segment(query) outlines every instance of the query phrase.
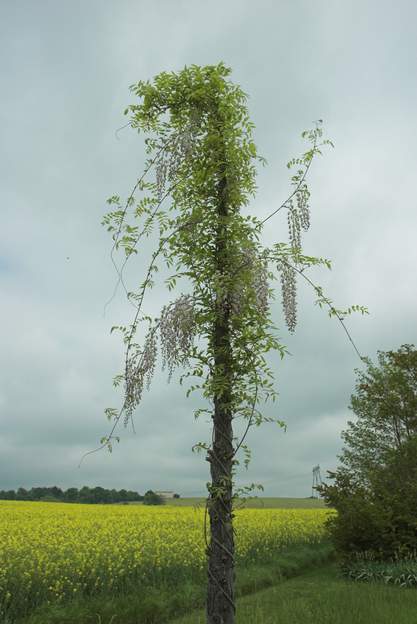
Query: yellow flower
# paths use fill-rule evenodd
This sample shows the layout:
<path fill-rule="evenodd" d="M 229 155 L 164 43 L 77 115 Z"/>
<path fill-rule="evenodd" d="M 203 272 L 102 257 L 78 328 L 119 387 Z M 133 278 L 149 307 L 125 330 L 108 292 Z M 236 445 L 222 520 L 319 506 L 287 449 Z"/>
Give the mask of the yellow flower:
<path fill-rule="evenodd" d="M 157 575 L 177 580 L 182 569 L 184 576 L 204 571 L 206 559 L 203 532 L 204 510 L 191 507 L 161 507 L 88 505 L 0 501 L 0 616 L 12 602 L 15 606 L 15 611 L 24 610 L 35 603 L 57 601 L 61 602 L 77 593 L 89 592 L 95 589 L 114 592 L 130 583 L 136 587 L 138 582 L 154 581 Z M 285 546 L 299 542 L 316 542 L 324 536 L 324 523 L 331 511 L 323 509 L 244 509 L 235 512 L 236 546 L 236 561 L 252 561 L 271 556 Z"/>

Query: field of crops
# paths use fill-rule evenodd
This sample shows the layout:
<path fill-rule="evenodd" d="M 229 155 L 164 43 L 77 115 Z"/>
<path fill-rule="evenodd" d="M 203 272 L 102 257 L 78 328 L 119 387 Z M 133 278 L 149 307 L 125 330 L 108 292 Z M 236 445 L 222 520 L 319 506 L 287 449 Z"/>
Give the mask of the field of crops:
<path fill-rule="evenodd" d="M 273 497 L 255 496 L 257 497 L 248 498 L 245 502 L 245 508 L 262 508 L 287 509 L 312 509 L 325 508 L 325 504 L 323 499 L 315 498 L 300 498 L 278 497 Z M 186 506 L 201 506 L 204 508 L 206 499 L 202 497 L 187 498 L 187 496 L 175 499 L 169 499 L 169 504 L 172 505 L 181 507 Z M 130 503 L 133 504 L 142 504 L 140 503 Z"/>
<path fill-rule="evenodd" d="M 205 568 L 205 546 L 203 534 L 203 510 L 189 507 L 172 507 L 116 506 L 0 501 L 0 620 L 26 614 L 41 603 L 63 603 L 75 596 L 89 596 L 103 592 L 119 593 L 161 583 L 178 582 L 192 575 L 202 574 Z M 324 521 L 329 511 L 324 509 L 246 509 L 235 512 L 237 561 L 248 563 L 268 559 L 283 548 L 296 543 L 312 543 L 322 539 L 324 532 Z"/>

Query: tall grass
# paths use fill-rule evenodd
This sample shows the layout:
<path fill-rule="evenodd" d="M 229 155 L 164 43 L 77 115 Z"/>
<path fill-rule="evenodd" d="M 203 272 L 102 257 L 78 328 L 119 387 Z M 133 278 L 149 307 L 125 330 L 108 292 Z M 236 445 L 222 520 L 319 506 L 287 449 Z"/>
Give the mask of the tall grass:
<path fill-rule="evenodd" d="M 413 590 L 386 586 L 379 584 L 360 584 L 344 579 L 340 574 L 335 564 L 314 570 L 260 592 L 243 597 L 237 601 L 237 624 L 417 624 L 417 592 Z M 184 617 L 174 620 L 173 624 L 205 624 L 205 614 L 203 610 L 193 612 Z"/>
<path fill-rule="evenodd" d="M 157 587 L 138 587 L 136 591 L 117 595 L 102 594 L 60 606 L 54 605 L 41 607 L 29 617 L 15 621 L 13 624 L 163 624 L 182 614 L 190 613 L 195 609 L 204 607 L 206 594 L 206 579 L 204 574 L 198 577 L 191 574 L 187 581 L 177 585 L 173 583 L 161 585 Z M 237 574 L 236 591 L 238 597 L 259 591 L 305 571 L 313 566 L 321 565 L 334 556 L 330 543 L 323 542 L 314 544 L 293 546 L 280 552 L 273 558 L 264 563 L 237 566 Z"/>

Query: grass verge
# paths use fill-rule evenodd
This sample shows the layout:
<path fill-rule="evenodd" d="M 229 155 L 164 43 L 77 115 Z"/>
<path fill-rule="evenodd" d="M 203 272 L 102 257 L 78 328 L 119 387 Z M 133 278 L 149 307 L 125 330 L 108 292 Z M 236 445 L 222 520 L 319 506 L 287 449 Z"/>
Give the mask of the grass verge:
<path fill-rule="evenodd" d="M 311 624 L 417 624 L 417 594 L 415 590 L 376 584 L 360 584 L 341 578 L 337 564 L 333 563 L 318 569 L 311 570 L 302 575 L 259 592 L 240 598 L 237 602 L 237 624 Z M 174 620 L 173 624 L 205 624 L 205 612 L 195 611 L 187 616 Z"/>
<path fill-rule="evenodd" d="M 16 621 L 16 624 L 161 624 L 181 615 L 205 606 L 206 580 L 191 580 L 178 586 L 142 587 L 135 594 L 114 595 L 101 595 L 59 606 L 41 607 L 29 617 Z M 333 557 L 333 548 L 328 542 L 316 544 L 294 546 L 277 554 L 276 558 L 264 564 L 256 564 L 236 568 L 236 596 L 243 596 L 276 584 L 285 578 L 290 578 L 314 566 L 321 565 Z M 196 620 L 190 620 L 194 624 Z"/>

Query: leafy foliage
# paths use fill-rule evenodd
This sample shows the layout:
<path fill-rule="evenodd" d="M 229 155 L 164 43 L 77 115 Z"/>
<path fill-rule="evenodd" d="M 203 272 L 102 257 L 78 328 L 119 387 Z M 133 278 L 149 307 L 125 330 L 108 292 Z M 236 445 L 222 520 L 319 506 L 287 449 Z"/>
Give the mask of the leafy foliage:
<path fill-rule="evenodd" d="M 355 394 L 351 396 L 351 409 L 357 416 L 356 422 L 348 422 L 349 428 L 341 435 L 346 445 L 341 457 L 342 464 L 366 484 L 368 481 L 367 472 L 382 462 L 387 451 L 400 448 L 402 444 L 417 434 L 417 351 L 414 346 L 405 344 L 396 351 L 378 352 L 379 366 L 374 366 L 368 357 L 364 360 L 367 366 L 366 372 L 357 371 L 358 375 Z"/>
<path fill-rule="evenodd" d="M 349 558 L 358 552 L 367 552 L 380 559 L 384 559 L 413 551 L 417 546 L 417 354 L 411 345 L 404 345 L 397 351 L 379 352 L 379 368 L 366 359 L 368 369 L 366 373 L 358 371 L 357 393 L 351 397 L 352 408 L 358 416 L 357 422 L 349 422 L 349 428 L 342 435 L 346 445 L 340 457 L 342 463 L 336 472 L 329 472 L 333 484 L 317 487 L 328 504 L 337 509 L 338 515 L 331 519 L 330 527 L 334 541 L 339 551 Z"/>
<path fill-rule="evenodd" d="M 366 582 L 381 582 L 402 587 L 417 587 L 417 553 L 415 552 L 407 556 L 398 556 L 392 557 L 391 561 L 380 561 L 376 560 L 370 555 L 359 555 L 347 565 L 342 566 L 342 571 L 345 576 L 352 580 Z"/>

